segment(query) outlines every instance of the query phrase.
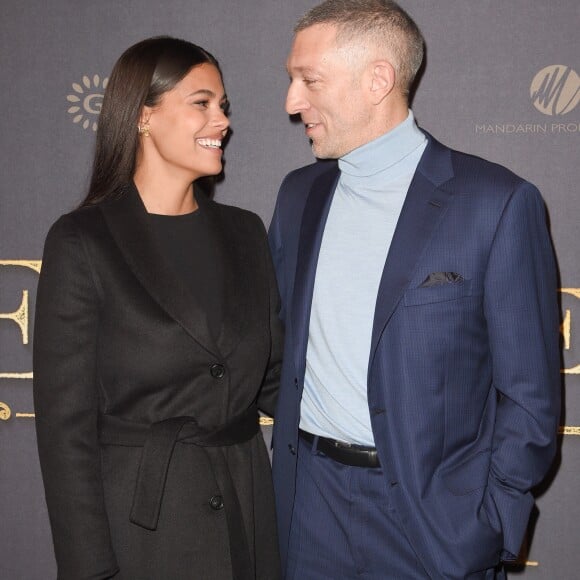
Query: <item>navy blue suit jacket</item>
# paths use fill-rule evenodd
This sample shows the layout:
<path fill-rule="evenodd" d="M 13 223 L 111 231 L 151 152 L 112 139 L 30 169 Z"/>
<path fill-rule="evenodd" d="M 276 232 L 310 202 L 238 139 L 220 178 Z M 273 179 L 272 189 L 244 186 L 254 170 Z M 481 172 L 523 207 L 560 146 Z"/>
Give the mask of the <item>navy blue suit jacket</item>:
<path fill-rule="evenodd" d="M 554 458 L 560 403 L 557 289 L 554 257 L 546 225 L 545 207 L 537 188 L 500 166 L 447 148 L 428 135 L 428 143 L 408 191 L 385 264 L 377 298 L 368 368 L 368 401 L 374 437 L 388 489 L 411 544 L 433 578 L 461 578 L 474 571 L 495 566 L 500 559 L 518 554 L 533 503 L 531 488 L 542 480 Z M 339 173 L 336 162 L 320 162 L 290 173 L 282 183 L 269 234 L 281 295 L 286 337 L 281 389 L 275 421 L 273 465 L 282 558 L 285 563 L 295 490 L 296 453 L 312 294 L 322 234 Z M 423 286 L 430 273 L 457 273 L 441 284 Z"/>

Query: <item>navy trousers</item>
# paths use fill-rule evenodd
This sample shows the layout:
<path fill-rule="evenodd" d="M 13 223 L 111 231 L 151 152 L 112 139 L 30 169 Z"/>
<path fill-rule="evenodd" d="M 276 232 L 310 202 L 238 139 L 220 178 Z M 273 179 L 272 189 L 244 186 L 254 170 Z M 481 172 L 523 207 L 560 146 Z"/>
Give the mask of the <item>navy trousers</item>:
<path fill-rule="evenodd" d="M 312 445 L 301 439 L 299 445 L 295 502 L 290 537 L 286 580 L 340 580 L 344 579 L 379 580 L 424 580 L 432 578 L 422 565 L 398 520 L 396 513 L 389 504 L 389 497 L 381 468 L 366 468 L 346 466 L 331 459 L 316 449 L 317 437 Z M 469 576 L 469 580 L 485 580 L 503 577 L 503 573 L 497 576 L 493 569 Z"/>

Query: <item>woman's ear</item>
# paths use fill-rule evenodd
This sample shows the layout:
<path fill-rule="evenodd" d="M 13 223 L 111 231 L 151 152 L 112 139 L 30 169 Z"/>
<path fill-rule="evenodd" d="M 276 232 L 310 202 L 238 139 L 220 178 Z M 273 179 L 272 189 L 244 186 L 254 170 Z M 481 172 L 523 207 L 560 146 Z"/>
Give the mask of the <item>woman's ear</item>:
<path fill-rule="evenodd" d="M 147 106 L 143 106 L 140 117 L 139 118 L 139 125 L 143 125 L 148 124 L 152 113 L 152 108 Z"/>
<path fill-rule="evenodd" d="M 148 106 L 144 106 L 141 112 L 137 128 L 138 134 L 146 137 L 150 137 L 150 126 L 149 121 L 152 113 L 152 109 Z"/>

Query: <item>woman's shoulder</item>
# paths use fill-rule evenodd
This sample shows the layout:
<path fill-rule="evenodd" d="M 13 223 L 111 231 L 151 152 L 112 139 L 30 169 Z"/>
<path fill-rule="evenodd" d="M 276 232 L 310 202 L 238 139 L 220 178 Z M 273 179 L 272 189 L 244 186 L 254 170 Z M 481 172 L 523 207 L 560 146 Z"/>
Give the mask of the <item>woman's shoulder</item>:
<path fill-rule="evenodd" d="M 252 211 L 236 206 L 222 203 L 212 200 L 211 204 L 215 209 L 219 213 L 225 218 L 233 221 L 237 224 L 253 229 L 260 232 L 265 232 L 265 226 L 260 216 Z"/>
<path fill-rule="evenodd" d="M 98 205 L 89 205 L 76 208 L 71 211 L 60 216 L 51 226 L 47 235 L 47 239 L 66 239 L 79 238 L 82 234 L 91 232 L 102 223 L 102 215 Z"/>

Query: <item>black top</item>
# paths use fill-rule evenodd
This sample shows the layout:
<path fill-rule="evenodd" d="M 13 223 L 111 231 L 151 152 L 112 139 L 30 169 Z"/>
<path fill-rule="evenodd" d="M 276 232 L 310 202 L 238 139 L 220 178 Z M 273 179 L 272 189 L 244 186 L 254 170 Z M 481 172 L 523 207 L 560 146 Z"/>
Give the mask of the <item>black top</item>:
<path fill-rule="evenodd" d="M 194 212 L 182 215 L 169 215 L 149 214 L 151 226 L 164 255 L 168 263 L 182 279 L 193 295 L 207 313 L 209 329 L 216 339 L 219 335 L 222 324 L 222 305 L 224 277 L 221 258 L 219 258 L 213 233 L 208 225 L 206 215 L 199 209 Z"/>

